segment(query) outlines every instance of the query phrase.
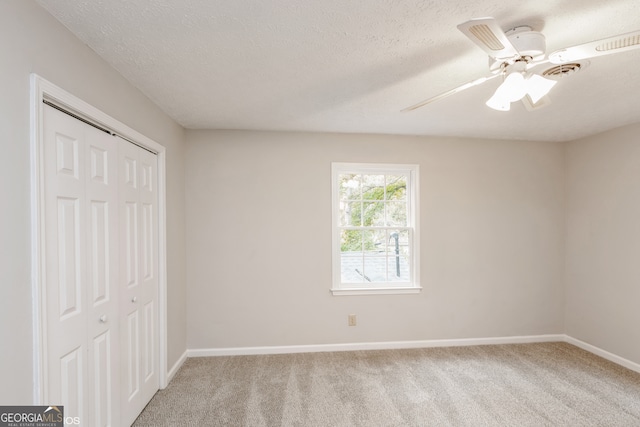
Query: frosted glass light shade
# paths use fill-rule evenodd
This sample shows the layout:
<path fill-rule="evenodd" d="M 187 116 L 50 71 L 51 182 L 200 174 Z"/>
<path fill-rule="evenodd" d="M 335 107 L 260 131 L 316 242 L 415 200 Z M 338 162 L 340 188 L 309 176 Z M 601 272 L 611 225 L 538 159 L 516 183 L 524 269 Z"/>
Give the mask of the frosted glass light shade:
<path fill-rule="evenodd" d="M 510 73 L 506 78 L 502 85 L 498 88 L 497 92 L 499 91 L 501 96 L 506 100 L 513 102 L 519 100 L 526 95 L 527 91 L 527 87 L 525 79 L 522 73 Z"/>
<path fill-rule="evenodd" d="M 502 84 L 497 88 L 495 93 L 485 104 L 491 108 L 500 111 L 509 111 L 511 102 L 518 101 L 528 94 L 534 104 L 546 95 L 557 82 L 535 74 L 525 79 L 524 74 L 519 72 L 513 72 L 507 76 Z"/>
<path fill-rule="evenodd" d="M 510 101 L 508 101 L 499 96 L 499 94 L 494 94 L 486 103 L 487 106 L 495 110 L 502 111 L 509 111 L 510 109 Z"/>
<path fill-rule="evenodd" d="M 510 108 L 510 103 L 518 100 L 525 96 L 527 92 L 525 81 L 523 74 L 518 72 L 515 72 L 508 75 L 500 86 L 496 90 L 494 94 L 486 103 L 487 106 L 496 110 L 503 111 L 508 111 Z"/>
<path fill-rule="evenodd" d="M 557 82 L 553 80 L 548 79 L 536 74 L 534 74 L 527 79 L 527 93 L 531 99 L 534 104 L 536 103 L 550 91 Z"/>

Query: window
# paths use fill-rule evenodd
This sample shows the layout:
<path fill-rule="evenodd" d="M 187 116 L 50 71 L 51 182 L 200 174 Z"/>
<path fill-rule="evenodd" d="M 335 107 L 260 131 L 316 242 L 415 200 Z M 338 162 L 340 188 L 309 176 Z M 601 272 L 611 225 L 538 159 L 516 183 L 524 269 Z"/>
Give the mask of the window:
<path fill-rule="evenodd" d="M 418 212 L 418 165 L 412 165 L 343 163 L 332 163 L 333 281 L 332 291 L 334 295 L 409 293 L 419 292 L 419 253 L 418 248 L 419 236 L 417 224 Z"/>

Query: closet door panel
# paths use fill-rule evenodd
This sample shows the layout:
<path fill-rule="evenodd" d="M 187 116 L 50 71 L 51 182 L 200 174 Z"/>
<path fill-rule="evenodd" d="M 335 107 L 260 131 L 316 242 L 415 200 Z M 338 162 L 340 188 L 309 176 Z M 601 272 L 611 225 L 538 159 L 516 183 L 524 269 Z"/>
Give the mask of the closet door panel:
<path fill-rule="evenodd" d="M 86 255 L 87 281 L 85 285 L 87 297 L 87 330 L 89 378 L 90 387 L 89 418 L 91 425 L 100 426 L 119 426 L 119 393 L 120 385 L 119 370 L 120 366 L 119 359 L 120 336 L 118 320 L 119 306 L 117 285 L 118 275 L 118 231 L 119 227 L 118 208 L 118 183 L 117 142 L 116 137 L 86 125 L 87 157 L 85 161 L 86 191 Z"/>
<path fill-rule="evenodd" d="M 45 107 L 44 116 L 44 149 L 45 247 L 44 255 L 45 263 L 44 285 L 46 294 L 47 362 L 48 383 L 47 394 L 50 401 L 64 404 L 68 413 L 83 417 L 88 412 L 88 402 L 85 398 L 87 376 L 86 347 L 86 297 L 83 287 L 86 278 L 84 242 L 81 237 L 85 226 L 84 209 L 84 169 L 79 166 L 84 158 L 85 134 L 81 123 L 56 110 Z"/>
<path fill-rule="evenodd" d="M 113 137 L 46 105 L 43 118 L 44 146 L 44 163 L 45 271 L 43 282 L 46 296 L 47 400 L 65 405 L 65 416 L 77 417 L 90 425 L 117 425 L 118 421 L 110 415 L 118 412 L 116 396 L 119 380 L 116 374 L 118 354 L 117 298 L 115 298 L 117 282 L 117 178 L 117 143 Z"/>
<path fill-rule="evenodd" d="M 126 223 L 121 229 L 121 248 L 120 259 L 123 266 L 120 291 L 122 312 L 121 321 L 127 336 L 125 340 L 127 348 L 123 350 L 123 359 L 128 362 L 122 378 L 128 385 L 127 393 L 123 397 L 123 422 L 132 423 L 158 389 L 159 385 L 157 344 L 158 340 L 157 302 L 158 276 L 158 250 L 157 157 L 153 154 L 122 140 L 119 145 L 121 166 L 126 172 L 120 176 L 120 195 L 121 217 Z"/>

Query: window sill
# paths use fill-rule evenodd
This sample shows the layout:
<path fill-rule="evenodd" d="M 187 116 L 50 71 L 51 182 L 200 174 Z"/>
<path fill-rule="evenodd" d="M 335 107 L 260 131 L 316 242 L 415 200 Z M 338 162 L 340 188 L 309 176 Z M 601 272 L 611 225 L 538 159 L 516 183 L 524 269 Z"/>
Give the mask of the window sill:
<path fill-rule="evenodd" d="M 416 294 L 421 292 L 422 288 L 420 287 L 415 287 L 397 288 L 332 288 L 331 291 L 334 296 L 365 295 L 381 295 L 404 294 Z"/>

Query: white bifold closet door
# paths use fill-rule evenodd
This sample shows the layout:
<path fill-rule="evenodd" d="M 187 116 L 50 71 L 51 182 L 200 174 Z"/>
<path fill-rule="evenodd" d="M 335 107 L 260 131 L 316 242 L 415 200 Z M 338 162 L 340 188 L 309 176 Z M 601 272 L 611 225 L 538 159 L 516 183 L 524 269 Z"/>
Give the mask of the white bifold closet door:
<path fill-rule="evenodd" d="M 158 293 L 158 255 L 157 232 L 158 225 L 157 186 L 157 159 L 155 155 L 128 142 L 120 140 L 119 152 L 121 171 L 119 175 L 120 185 L 120 287 L 119 291 L 121 308 L 120 329 L 124 345 L 121 348 L 122 411 L 123 423 L 130 426 L 158 389 L 159 380 L 157 347 L 158 343 L 157 305 Z"/>
<path fill-rule="evenodd" d="M 43 123 L 44 145 L 44 180 L 45 276 L 43 280 L 46 297 L 46 379 L 47 403 L 64 405 L 65 417 L 78 417 L 82 425 L 101 426 L 130 425 L 158 389 L 157 260 L 157 163 L 155 155 L 130 143 L 95 128 L 49 106 L 45 106 Z"/>

